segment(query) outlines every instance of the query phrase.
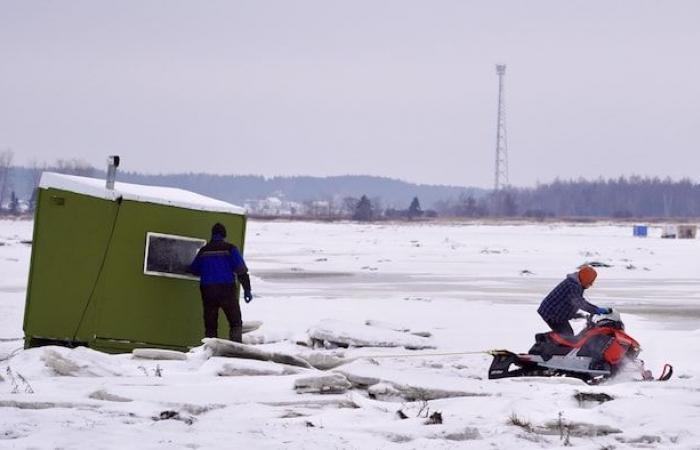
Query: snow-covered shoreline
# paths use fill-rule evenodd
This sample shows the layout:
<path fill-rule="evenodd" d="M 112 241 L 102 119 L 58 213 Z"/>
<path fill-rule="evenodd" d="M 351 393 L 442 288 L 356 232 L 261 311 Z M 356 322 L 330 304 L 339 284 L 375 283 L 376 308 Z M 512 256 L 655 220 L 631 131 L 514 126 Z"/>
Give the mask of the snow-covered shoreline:
<path fill-rule="evenodd" d="M 302 355 L 313 350 L 296 344 L 309 338 L 309 330 L 321 323 L 332 331 L 351 333 L 368 322 L 428 332 L 433 353 L 466 352 L 503 348 L 525 352 L 544 325 L 535 313 L 537 303 L 560 278 L 583 262 L 597 261 L 606 264 L 589 296 L 592 301 L 621 310 L 629 333 L 642 344 L 642 357 L 655 372 L 667 361 L 675 364 L 677 376 L 667 383 L 636 383 L 633 373 L 594 388 L 574 380 L 542 379 L 485 380 L 490 357 L 482 354 L 367 359 L 363 357 L 431 351 L 378 347 L 356 347 L 321 350 L 355 361 L 332 370 L 352 381 L 369 377 L 380 381 L 370 399 L 367 389 L 355 387 L 341 394 L 296 393 L 295 381 L 319 372 L 308 369 L 283 371 L 286 365 L 211 357 L 196 349 L 185 361 L 132 359 L 131 355 L 105 355 L 85 349 L 40 348 L 21 352 L 0 366 L 0 448 L 79 448 L 87 442 L 94 448 L 218 448 L 230 446 L 256 448 L 548 448 L 563 446 L 566 439 L 578 448 L 700 448 L 700 432 L 697 428 L 700 400 L 700 324 L 694 320 L 700 309 L 700 270 L 696 264 L 700 241 L 632 238 L 630 225 L 512 225 L 301 223 L 249 221 L 246 251 L 257 299 L 243 307 L 244 320 L 263 320 L 263 327 L 245 337 L 261 349 Z M 21 346 L 22 319 L 29 259 L 32 222 L 0 220 L 0 357 Z M 602 403 L 578 401 L 576 393 L 607 393 L 613 400 Z M 426 404 L 405 393 L 441 391 L 462 396 L 430 397 Z M 426 410 L 442 412 L 443 424 L 426 425 Z M 373 332 L 364 336 L 382 340 L 386 335 Z M 399 419 L 398 409 L 409 418 Z"/>

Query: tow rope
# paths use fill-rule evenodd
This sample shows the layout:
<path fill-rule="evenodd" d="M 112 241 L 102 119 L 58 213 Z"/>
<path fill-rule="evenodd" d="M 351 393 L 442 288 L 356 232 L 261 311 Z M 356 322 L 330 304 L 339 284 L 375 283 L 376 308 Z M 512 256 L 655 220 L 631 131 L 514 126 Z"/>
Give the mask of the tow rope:
<path fill-rule="evenodd" d="M 377 355 L 366 355 L 350 358 L 354 360 L 367 358 L 371 359 L 382 358 L 395 358 L 412 357 L 435 356 L 449 356 L 468 355 L 485 354 L 492 355 L 497 350 L 489 350 L 485 351 L 484 350 L 480 351 L 455 352 L 439 353 L 413 353 L 399 354 Z"/>
<path fill-rule="evenodd" d="M 109 240 L 107 241 L 95 279 L 79 320 L 72 335 L 72 341 L 76 341 L 79 332 L 82 326 L 88 310 L 91 305 L 98 285 L 101 280 L 106 261 L 110 251 L 116 227 L 120 214 L 123 198 L 121 195 L 115 199 L 117 205 L 109 236 Z"/>

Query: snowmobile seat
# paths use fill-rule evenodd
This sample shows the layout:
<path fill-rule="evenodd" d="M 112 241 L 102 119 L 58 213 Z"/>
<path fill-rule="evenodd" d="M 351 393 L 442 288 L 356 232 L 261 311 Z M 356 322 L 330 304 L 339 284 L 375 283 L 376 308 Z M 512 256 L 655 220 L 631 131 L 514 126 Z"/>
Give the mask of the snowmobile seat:
<path fill-rule="evenodd" d="M 577 335 L 570 335 L 562 334 L 551 332 L 551 334 L 556 334 L 561 341 L 564 341 L 571 345 L 571 347 L 574 347 L 585 334 L 583 332 Z"/>
<path fill-rule="evenodd" d="M 545 360 L 549 360 L 553 355 L 567 355 L 571 350 L 571 348 L 560 344 L 552 340 L 550 331 L 546 333 L 539 333 L 535 335 L 535 343 L 528 352 L 530 354 L 543 356 L 541 357 Z"/>
<path fill-rule="evenodd" d="M 556 334 L 558 338 L 555 342 L 559 341 L 563 341 L 569 344 L 573 347 L 579 342 L 579 340 L 585 336 L 585 330 L 580 333 L 576 335 L 559 334 L 552 331 L 543 333 L 539 333 L 535 335 L 535 343 L 549 342 L 553 341 L 552 335 Z M 563 342 L 558 345 L 565 345 Z"/>

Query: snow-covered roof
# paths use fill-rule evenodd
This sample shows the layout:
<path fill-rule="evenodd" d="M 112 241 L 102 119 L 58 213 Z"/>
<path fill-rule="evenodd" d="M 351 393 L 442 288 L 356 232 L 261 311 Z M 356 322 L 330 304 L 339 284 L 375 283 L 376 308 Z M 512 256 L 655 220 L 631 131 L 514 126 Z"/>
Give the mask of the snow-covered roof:
<path fill-rule="evenodd" d="M 141 185 L 120 182 L 116 182 L 114 190 L 106 189 L 105 179 L 99 179 L 48 172 L 43 172 L 40 182 L 40 188 L 49 188 L 58 189 L 110 200 L 115 200 L 120 197 L 125 200 L 159 204 L 196 210 L 242 214 L 246 212 L 244 208 L 229 203 L 177 188 Z"/>

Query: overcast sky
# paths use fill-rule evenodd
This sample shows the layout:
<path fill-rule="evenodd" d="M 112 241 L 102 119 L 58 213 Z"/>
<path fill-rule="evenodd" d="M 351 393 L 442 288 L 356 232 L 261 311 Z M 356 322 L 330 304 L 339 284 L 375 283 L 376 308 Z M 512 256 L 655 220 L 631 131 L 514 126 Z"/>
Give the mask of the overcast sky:
<path fill-rule="evenodd" d="M 493 183 L 498 82 L 494 64 L 507 63 L 506 94 L 510 181 L 515 186 L 529 186 L 559 177 L 614 177 L 633 174 L 700 178 L 700 1 L 427 1 L 287 1 L 142 1 L 58 1 L 0 0 L 0 150 L 13 149 L 17 164 L 77 157 L 102 168 L 108 154 L 121 154 L 124 169 L 160 173 L 191 171 L 234 174 L 291 175 L 373 174 L 418 182 L 492 187 Z"/>

